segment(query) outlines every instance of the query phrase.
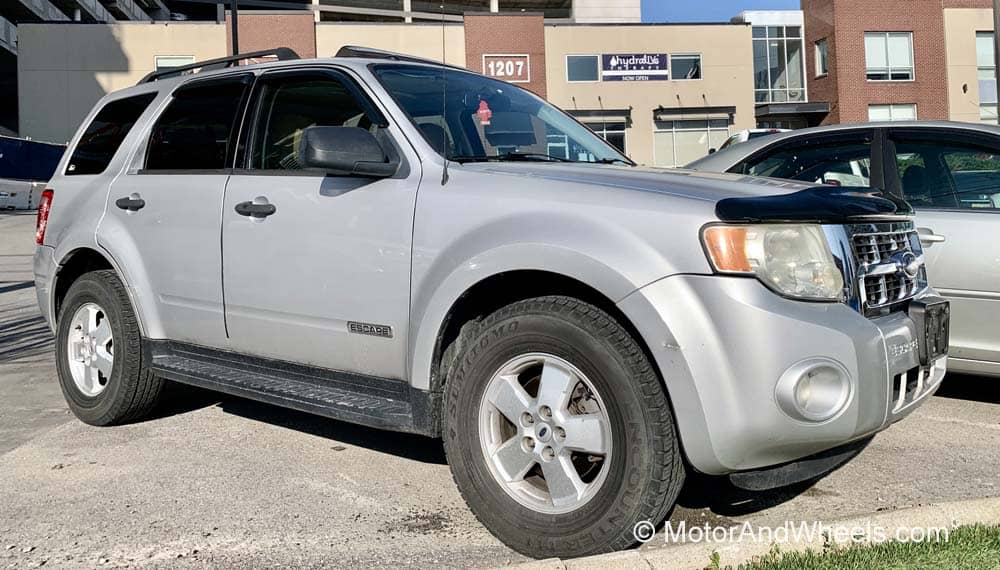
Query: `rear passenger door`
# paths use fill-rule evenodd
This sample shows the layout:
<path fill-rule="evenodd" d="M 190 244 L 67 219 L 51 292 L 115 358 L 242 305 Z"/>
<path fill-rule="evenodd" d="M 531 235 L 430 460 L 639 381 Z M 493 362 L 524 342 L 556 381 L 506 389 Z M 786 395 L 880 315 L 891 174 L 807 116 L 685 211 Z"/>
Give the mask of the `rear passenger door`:
<path fill-rule="evenodd" d="M 895 155 L 894 168 L 886 168 L 887 181 L 891 187 L 901 189 L 905 199 L 913 206 L 927 264 L 929 283 L 952 302 L 950 357 L 966 360 L 1000 362 L 1000 137 L 970 132 L 957 135 L 954 131 L 934 129 L 891 129 L 889 136 L 890 149 Z M 976 363 L 972 362 L 966 369 L 976 369 Z"/>
<path fill-rule="evenodd" d="M 248 144 L 245 158 L 227 187 L 223 212 L 223 272 L 227 323 L 232 349 L 243 353 L 388 378 L 404 378 L 409 300 L 411 244 L 415 201 L 420 174 L 419 163 L 400 141 L 404 141 L 354 79 L 329 67 L 310 70 L 274 71 L 259 77 L 247 121 Z M 335 175 L 301 168 L 297 153 L 304 128 L 312 126 L 344 126 L 368 129 L 400 153 L 402 166 L 396 176 L 382 179 Z M 240 205 L 253 202 L 271 204 L 274 213 L 256 216 Z"/>
<path fill-rule="evenodd" d="M 115 230 L 108 240 L 116 249 L 115 256 L 133 278 L 143 280 L 142 288 L 153 293 L 146 311 L 153 309 L 156 315 L 145 315 L 146 334 L 150 337 L 183 341 L 222 348 L 227 344 L 222 301 L 220 223 L 224 193 L 235 151 L 236 131 L 241 120 L 252 75 L 243 74 L 219 79 L 193 81 L 176 89 L 153 125 L 143 146 L 139 149 L 130 169 L 112 183 L 107 213 L 114 223 L 104 225 Z"/>

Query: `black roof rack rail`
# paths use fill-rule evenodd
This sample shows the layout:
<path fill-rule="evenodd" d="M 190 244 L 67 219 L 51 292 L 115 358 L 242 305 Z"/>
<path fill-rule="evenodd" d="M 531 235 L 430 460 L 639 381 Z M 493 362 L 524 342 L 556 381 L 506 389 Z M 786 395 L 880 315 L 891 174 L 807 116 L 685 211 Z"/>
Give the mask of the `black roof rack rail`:
<path fill-rule="evenodd" d="M 299 59 L 299 55 L 292 49 L 285 47 L 271 49 L 245 53 L 236 55 L 197 62 L 193 64 L 168 68 L 160 71 L 155 71 L 148 74 L 141 79 L 137 84 L 143 84 L 170 77 L 181 75 L 185 72 L 200 69 L 221 69 L 235 66 L 241 61 L 248 59 L 271 56 L 275 56 L 279 61 Z"/>
<path fill-rule="evenodd" d="M 469 69 L 426 58 L 418 57 L 400 53 L 361 46 L 357 46 L 345 45 L 338 50 L 335 57 L 348 57 L 378 59 L 382 59 L 403 62 L 428 64 L 436 66 L 440 66 L 465 71 Z"/>

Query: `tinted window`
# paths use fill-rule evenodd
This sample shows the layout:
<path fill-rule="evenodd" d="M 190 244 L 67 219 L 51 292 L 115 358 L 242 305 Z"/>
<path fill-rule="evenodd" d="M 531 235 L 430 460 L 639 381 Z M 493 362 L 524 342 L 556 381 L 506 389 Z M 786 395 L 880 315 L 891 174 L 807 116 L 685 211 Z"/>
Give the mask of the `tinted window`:
<path fill-rule="evenodd" d="M 978 210 L 1000 210 L 1000 148 L 989 148 L 981 146 L 922 140 L 910 141 L 902 140 L 896 142 L 897 164 L 900 181 L 905 199 L 914 207 L 973 209 Z"/>
<path fill-rule="evenodd" d="M 241 108 L 246 81 L 242 79 L 231 79 L 207 84 L 198 84 L 178 90 L 174 95 L 174 99 L 159 118 L 151 133 L 145 164 L 145 169 L 160 170 L 223 169 L 228 164 L 227 157 L 231 156 L 230 145 L 238 113 Z"/>
<path fill-rule="evenodd" d="M 588 55 L 584 56 L 567 56 L 567 80 L 571 82 L 591 82 L 599 80 L 598 56 L 594 55 Z"/>
<path fill-rule="evenodd" d="M 860 141 L 846 142 L 808 146 L 792 144 L 776 151 L 744 163 L 741 171 L 745 174 L 799 180 L 813 183 L 843 186 L 870 186 L 870 143 Z"/>
<path fill-rule="evenodd" d="M 284 81 L 265 86 L 252 150 L 251 169 L 301 169 L 296 152 L 304 129 L 313 126 L 338 126 L 372 128 L 372 124 L 357 101 L 339 80 L 327 77 L 312 77 Z"/>
<path fill-rule="evenodd" d="M 121 143 L 139 117 L 155 97 L 157 93 L 149 93 L 110 102 L 101 109 L 87 128 L 75 148 L 66 170 L 66 175 L 98 174 L 104 171 L 117 151 Z"/>

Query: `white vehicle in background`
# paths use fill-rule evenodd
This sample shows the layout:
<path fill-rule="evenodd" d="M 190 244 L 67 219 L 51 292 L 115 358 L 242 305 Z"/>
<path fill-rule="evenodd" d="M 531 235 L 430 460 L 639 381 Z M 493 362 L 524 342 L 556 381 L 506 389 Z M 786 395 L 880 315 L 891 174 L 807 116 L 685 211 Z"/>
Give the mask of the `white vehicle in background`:
<path fill-rule="evenodd" d="M 791 129 L 763 128 L 747 129 L 737 132 L 730 137 L 717 149 L 711 149 L 710 154 L 737 144 L 769 135 L 784 132 L 789 132 Z"/>

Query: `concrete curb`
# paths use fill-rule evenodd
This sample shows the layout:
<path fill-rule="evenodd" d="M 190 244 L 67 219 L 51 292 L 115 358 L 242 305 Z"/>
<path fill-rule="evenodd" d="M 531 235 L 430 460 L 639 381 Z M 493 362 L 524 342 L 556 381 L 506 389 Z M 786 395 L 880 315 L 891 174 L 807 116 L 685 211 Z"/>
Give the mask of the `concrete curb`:
<path fill-rule="evenodd" d="M 933 504 L 878 513 L 869 516 L 833 521 L 822 521 L 823 527 L 838 529 L 824 536 L 821 532 L 811 533 L 811 537 L 790 538 L 786 541 L 755 541 L 751 539 L 718 542 L 710 541 L 643 550 L 633 550 L 566 560 L 555 558 L 536 561 L 515 566 L 520 570 L 584 570 L 648 568 L 658 570 L 677 569 L 701 570 L 711 565 L 713 552 L 718 553 L 720 566 L 737 566 L 769 553 L 775 544 L 783 552 L 818 550 L 834 544 L 841 546 L 852 544 L 850 534 L 856 530 L 870 542 L 880 541 L 868 539 L 875 529 L 882 529 L 887 538 L 892 539 L 900 531 L 909 533 L 909 529 L 945 527 L 951 529 L 957 526 L 980 523 L 991 525 L 1000 524 L 1000 497 Z M 664 534 L 660 531 L 653 540 L 664 541 Z M 792 521 L 793 526 L 800 521 Z"/>

